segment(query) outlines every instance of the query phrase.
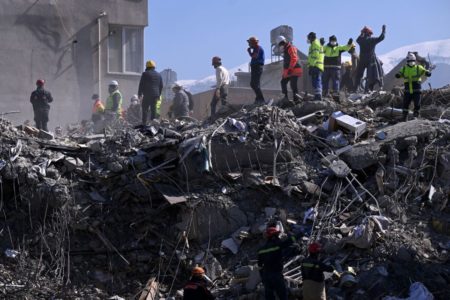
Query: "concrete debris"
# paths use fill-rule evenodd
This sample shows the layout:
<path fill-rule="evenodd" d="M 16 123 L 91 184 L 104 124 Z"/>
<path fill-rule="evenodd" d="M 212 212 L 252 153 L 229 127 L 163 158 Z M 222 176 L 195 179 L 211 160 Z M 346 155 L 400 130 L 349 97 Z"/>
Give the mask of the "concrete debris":
<path fill-rule="evenodd" d="M 450 102 L 450 90 L 423 91 L 423 117 L 396 124 L 401 117 L 401 99 L 395 94 L 384 92 L 342 97 L 339 103 L 327 98 L 322 101 L 310 101 L 303 95 L 298 103 L 237 107 L 204 122 L 189 119 L 169 121 L 157 120 L 142 128 L 125 127 L 101 134 L 80 131 L 82 125 L 74 125 L 68 134 L 44 135 L 28 126 L 16 127 L 0 118 L 0 144 L 1 226 L 0 243 L 7 252 L 0 257 L 0 291 L 5 298 L 134 299 L 178 299 L 193 267 L 202 265 L 211 281 L 210 289 L 218 299 L 262 299 L 263 292 L 257 259 L 267 226 L 277 226 L 283 235 L 292 234 L 296 239 L 295 247 L 286 251 L 284 274 L 292 298 L 302 293 L 301 261 L 307 255 L 307 245 L 316 240 L 322 244 L 326 263 L 333 265 L 339 274 L 327 276 L 326 287 L 330 299 L 432 299 L 450 299 L 449 283 L 450 187 L 450 133 L 449 114 L 443 113 Z M 11 258 L 11 249 L 18 249 L 15 258 Z"/>

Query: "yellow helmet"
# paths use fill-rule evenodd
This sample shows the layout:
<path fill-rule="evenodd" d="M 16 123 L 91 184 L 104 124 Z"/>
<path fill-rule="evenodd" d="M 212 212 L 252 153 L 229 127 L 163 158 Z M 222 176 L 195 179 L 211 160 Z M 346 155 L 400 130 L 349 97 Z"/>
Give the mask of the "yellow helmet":
<path fill-rule="evenodd" d="M 152 60 L 148 60 L 146 63 L 146 68 L 155 68 L 156 66 L 156 65 L 155 61 Z"/>

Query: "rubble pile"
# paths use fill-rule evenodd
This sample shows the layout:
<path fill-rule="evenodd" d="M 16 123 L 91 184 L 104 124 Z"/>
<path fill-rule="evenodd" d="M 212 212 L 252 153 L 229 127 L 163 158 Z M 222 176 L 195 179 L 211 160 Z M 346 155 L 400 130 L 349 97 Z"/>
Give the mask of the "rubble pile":
<path fill-rule="evenodd" d="M 219 299 L 263 299 L 263 290 L 256 262 L 257 250 L 263 243 L 262 234 L 268 222 L 277 222 L 283 230 L 296 236 L 301 248 L 287 260 L 284 272 L 293 299 L 301 294 L 302 278 L 298 267 L 311 240 L 321 241 L 327 261 L 339 271 L 340 277 L 328 276 L 328 299 L 396 299 L 419 293 L 430 293 L 437 299 L 449 299 L 450 271 L 449 256 L 450 212 L 448 202 L 450 195 L 450 113 L 445 110 L 450 100 L 450 89 L 425 91 L 422 118 L 398 123 L 401 94 L 378 92 L 367 95 L 352 95 L 336 103 L 330 99 L 315 102 L 305 101 L 278 106 L 248 106 L 213 122 L 175 121 L 159 121 L 140 129 L 124 128 L 111 134 L 77 134 L 49 139 L 20 126 L 15 128 L 5 120 L 0 120 L 1 235 L 0 294 L 7 298 L 149 299 L 178 297 L 193 265 L 202 265 L 213 282 L 212 290 Z"/>

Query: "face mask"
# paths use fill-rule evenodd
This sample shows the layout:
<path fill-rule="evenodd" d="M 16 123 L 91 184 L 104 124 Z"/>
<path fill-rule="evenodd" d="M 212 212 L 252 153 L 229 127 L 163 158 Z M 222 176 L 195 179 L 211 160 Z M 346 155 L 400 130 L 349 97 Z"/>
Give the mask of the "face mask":
<path fill-rule="evenodd" d="M 336 46 L 337 42 L 333 41 L 329 43 L 333 46 Z"/>
<path fill-rule="evenodd" d="M 410 61 L 406 63 L 410 66 L 413 66 L 417 63 L 414 61 Z"/>

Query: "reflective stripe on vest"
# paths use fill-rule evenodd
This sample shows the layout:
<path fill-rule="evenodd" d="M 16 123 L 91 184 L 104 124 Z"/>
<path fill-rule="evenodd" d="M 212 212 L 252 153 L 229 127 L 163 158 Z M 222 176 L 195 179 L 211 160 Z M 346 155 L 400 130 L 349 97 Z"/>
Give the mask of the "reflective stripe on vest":
<path fill-rule="evenodd" d="M 122 95 L 119 90 L 115 90 L 107 99 L 106 106 L 106 110 L 112 110 L 114 101 L 113 102 L 113 97 L 116 93 L 117 94 L 120 96 L 118 106 L 117 113 L 120 115 L 122 112 Z"/>
<path fill-rule="evenodd" d="M 258 253 L 259 254 L 264 254 L 274 252 L 280 250 L 280 247 L 278 246 L 276 246 L 274 247 L 260 250 Z"/>

